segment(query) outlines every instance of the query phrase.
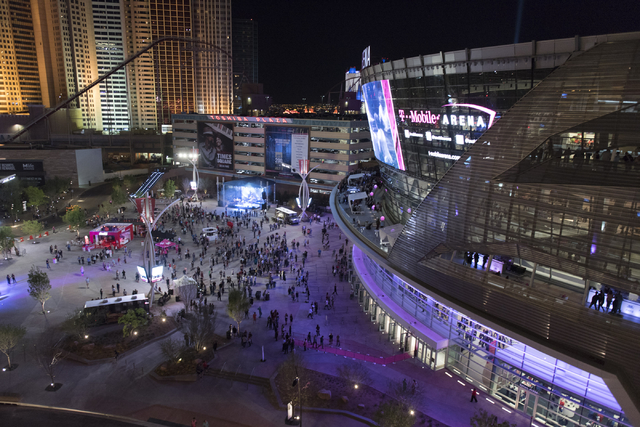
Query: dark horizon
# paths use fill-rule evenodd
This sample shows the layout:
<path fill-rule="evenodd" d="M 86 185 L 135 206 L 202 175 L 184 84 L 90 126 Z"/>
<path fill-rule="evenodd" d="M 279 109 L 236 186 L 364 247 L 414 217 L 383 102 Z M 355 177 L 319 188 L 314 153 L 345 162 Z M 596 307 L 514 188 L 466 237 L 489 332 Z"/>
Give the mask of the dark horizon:
<path fill-rule="evenodd" d="M 321 3 L 301 2 L 283 2 L 279 5 L 255 0 L 235 0 L 233 6 L 233 18 L 256 19 L 259 30 L 259 82 L 264 84 L 264 91 L 272 96 L 275 104 L 302 103 L 316 104 L 333 87 L 344 81 L 344 74 L 351 66 L 359 70 L 362 50 L 371 45 L 372 65 L 383 57 L 393 60 L 446 51 L 512 44 L 517 34 L 518 42 L 524 42 L 635 31 L 640 30 L 632 12 L 638 7 L 637 1 L 621 0 L 615 3 L 616 7 L 605 8 L 601 2 L 592 1 L 576 2 L 559 2 L 548 0 L 529 1 L 523 0 L 509 2 L 508 8 L 494 2 L 482 7 L 476 2 L 462 2 L 458 5 L 430 2 L 340 2 L 329 0 Z M 518 10 L 520 2 L 523 6 L 518 29 Z"/>

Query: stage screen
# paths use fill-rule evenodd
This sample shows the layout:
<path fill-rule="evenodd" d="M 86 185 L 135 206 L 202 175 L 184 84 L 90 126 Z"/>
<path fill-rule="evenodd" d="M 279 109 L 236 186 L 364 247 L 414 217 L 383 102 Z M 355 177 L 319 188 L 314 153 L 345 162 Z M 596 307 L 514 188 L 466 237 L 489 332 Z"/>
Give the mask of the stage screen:
<path fill-rule="evenodd" d="M 225 207 L 244 209 L 260 209 L 265 201 L 263 198 L 263 193 L 266 189 L 258 184 L 241 180 L 229 181 L 224 184 L 224 197 Z"/>
<path fill-rule="evenodd" d="M 266 155 L 265 164 L 266 173 L 272 175 L 292 175 L 298 172 L 299 166 L 299 160 L 307 160 L 309 155 L 309 138 L 307 128 L 271 126 L 265 126 L 265 139 L 266 143 L 265 150 Z M 284 164 L 289 165 L 290 168 L 283 165 Z"/>
<path fill-rule="evenodd" d="M 234 153 L 233 132 L 233 126 L 229 124 L 212 123 L 198 122 L 198 138 L 199 158 L 198 167 L 205 168 L 212 168 L 220 170 L 234 170 L 234 164 L 233 157 Z"/>
<path fill-rule="evenodd" d="M 367 113 L 374 152 L 377 159 L 391 166 L 401 170 L 405 170 L 402 154 L 389 83 L 388 79 L 369 83 L 363 85 L 363 92 L 366 105 Z"/>

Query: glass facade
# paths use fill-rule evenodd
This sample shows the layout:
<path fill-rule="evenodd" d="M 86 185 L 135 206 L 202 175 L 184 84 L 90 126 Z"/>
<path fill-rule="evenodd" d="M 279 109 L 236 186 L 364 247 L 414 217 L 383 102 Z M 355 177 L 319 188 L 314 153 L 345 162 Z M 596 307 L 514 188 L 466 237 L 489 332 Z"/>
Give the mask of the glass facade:
<path fill-rule="evenodd" d="M 333 202 L 344 229 L 363 237 L 357 243 L 403 278 L 459 307 L 469 307 L 482 318 L 561 358 L 556 360 L 512 339 L 506 346 L 497 338 L 485 339 L 492 328 L 451 313 L 447 366 L 482 385 L 499 399 L 549 425 L 616 425 L 624 422 L 620 405 L 637 426 L 640 422 L 640 372 L 635 367 L 640 348 L 640 328 L 634 303 L 640 293 L 640 204 L 638 186 L 640 155 L 637 137 L 640 127 L 640 32 L 581 39 L 538 42 L 533 49 L 519 51 L 516 45 L 409 58 L 363 69 L 363 82 L 387 79 L 391 86 L 406 168 L 403 172 L 381 163 L 379 184 L 384 185 L 384 201 L 375 200 L 386 218 L 384 230 L 368 230 L 339 207 L 338 196 Z M 594 294 L 593 288 L 607 291 L 606 311 L 589 310 L 584 302 Z M 616 399 L 596 396 L 603 377 Z M 378 236 L 388 235 L 401 222 L 400 232 L 384 246 Z M 563 364 L 564 353 L 585 371 Z M 599 372 L 597 379 L 588 372 Z"/>
<path fill-rule="evenodd" d="M 370 292 L 361 284 L 356 285 L 359 300 L 365 312 L 370 313 L 370 321 L 378 323 L 378 329 L 394 342 L 430 368 L 436 370 L 446 367 L 462 379 L 494 397 L 505 405 L 523 412 L 532 417 L 534 423 L 552 426 L 625 426 L 630 425 L 616 400 L 601 378 L 539 351 L 534 348 L 505 335 L 438 301 L 386 270 L 364 254 L 359 253 L 363 260 L 363 267 L 372 279 L 366 286 L 375 286 L 417 320 L 448 341 L 448 348 L 436 350 L 396 322 L 397 314 L 385 311 L 376 301 L 375 292 Z"/>

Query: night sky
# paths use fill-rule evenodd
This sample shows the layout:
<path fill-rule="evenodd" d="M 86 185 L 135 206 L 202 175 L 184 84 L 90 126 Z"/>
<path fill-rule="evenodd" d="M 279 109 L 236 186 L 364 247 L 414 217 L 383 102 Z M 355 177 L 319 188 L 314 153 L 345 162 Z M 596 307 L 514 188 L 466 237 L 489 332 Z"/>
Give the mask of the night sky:
<path fill-rule="evenodd" d="M 344 73 L 353 66 L 360 70 L 361 51 L 371 45 L 372 64 L 382 57 L 392 60 L 446 51 L 515 43 L 519 3 L 523 6 L 518 42 L 635 31 L 639 31 L 640 2 L 633 0 L 598 1 L 550 0 L 445 1 L 421 0 L 366 1 L 362 0 L 322 1 L 299 0 L 279 1 L 257 0 L 233 0 L 233 17 L 256 19 L 259 29 L 259 81 L 264 84 L 265 93 L 272 95 L 275 103 L 302 103 L 305 97 L 307 103 L 316 103 L 334 86 L 344 79 Z"/>

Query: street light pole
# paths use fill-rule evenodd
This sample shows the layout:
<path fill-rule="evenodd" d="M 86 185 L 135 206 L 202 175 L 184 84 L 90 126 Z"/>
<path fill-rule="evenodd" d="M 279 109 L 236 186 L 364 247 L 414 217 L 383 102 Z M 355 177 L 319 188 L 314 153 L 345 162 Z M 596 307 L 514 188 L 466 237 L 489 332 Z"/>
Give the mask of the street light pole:
<path fill-rule="evenodd" d="M 301 418 L 302 411 L 301 392 L 300 380 L 298 376 L 294 379 L 292 386 L 295 387 L 297 384 L 298 388 L 299 408 L 299 426 L 302 427 L 302 416 Z"/>

